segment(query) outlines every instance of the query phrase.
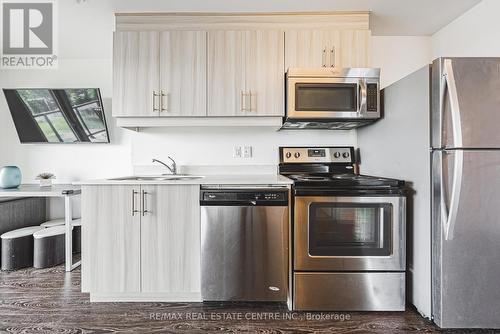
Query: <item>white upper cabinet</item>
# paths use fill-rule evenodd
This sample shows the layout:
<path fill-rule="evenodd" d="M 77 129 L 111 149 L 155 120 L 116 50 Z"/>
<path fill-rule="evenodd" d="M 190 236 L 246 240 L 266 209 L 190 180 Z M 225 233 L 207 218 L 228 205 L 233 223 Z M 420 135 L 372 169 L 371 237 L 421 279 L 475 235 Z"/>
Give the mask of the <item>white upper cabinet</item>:
<path fill-rule="evenodd" d="M 160 70 L 159 63 L 159 32 L 151 31 L 133 31 L 129 32 L 115 32 L 114 37 L 113 78 L 113 116 L 118 117 L 126 117 L 130 116 L 143 117 L 153 117 L 159 115 L 157 99 L 154 95 L 158 91 Z"/>
<path fill-rule="evenodd" d="M 208 34 L 208 116 L 233 116 L 244 115 L 245 69 L 246 63 L 244 33 L 243 31 L 210 31 Z"/>
<path fill-rule="evenodd" d="M 285 59 L 286 69 L 293 67 L 304 67 L 308 68 L 327 67 L 368 67 L 370 63 L 370 30 L 290 30 L 285 32 Z"/>
<path fill-rule="evenodd" d="M 160 34 L 160 102 L 160 117 L 177 116 L 206 116 L 206 84 L 207 56 L 206 52 L 207 46 L 207 32 L 203 31 L 165 31 Z"/>
<path fill-rule="evenodd" d="M 113 115 L 119 117 L 133 117 L 206 116 L 206 31 L 168 31 L 160 32 L 152 31 L 140 32 L 116 32 L 114 36 L 114 92 Z"/>
<path fill-rule="evenodd" d="M 284 78 L 284 32 L 277 30 L 229 31 L 209 31 L 208 36 L 208 116 L 284 116 L 283 98 Z"/>
<path fill-rule="evenodd" d="M 248 104 L 245 111 L 245 115 L 274 116 L 284 116 L 284 75 L 285 71 L 284 64 L 284 31 L 251 31 L 245 33 L 247 63 L 246 70 L 246 89 Z"/>
<path fill-rule="evenodd" d="M 324 67 L 328 67 L 335 64 L 333 60 L 337 48 L 339 43 L 338 31 L 322 30 L 290 30 L 285 33 L 286 38 L 285 45 L 286 68 L 295 67 L 311 68 Z"/>
<path fill-rule="evenodd" d="M 337 58 L 341 67 L 371 67 L 371 32 L 368 30 L 344 30 L 340 32 L 340 47 L 338 51 Z"/>

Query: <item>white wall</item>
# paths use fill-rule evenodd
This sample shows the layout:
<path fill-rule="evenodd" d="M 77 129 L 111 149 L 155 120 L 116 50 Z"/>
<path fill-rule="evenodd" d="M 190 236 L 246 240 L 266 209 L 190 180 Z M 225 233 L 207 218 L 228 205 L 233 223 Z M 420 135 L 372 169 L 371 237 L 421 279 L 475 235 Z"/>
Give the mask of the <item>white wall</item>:
<path fill-rule="evenodd" d="M 372 36 L 372 66 L 381 68 L 381 87 L 384 88 L 413 72 L 421 68 L 425 65 L 430 63 L 432 59 L 431 40 L 430 36 Z"/>
<path fill-rule="evenodd" d="M 137 166 L 151 163 L 151 157 L 157 157 L 164 160 L 169 154 L 185 165 L 260 165 L 273 164 L 278 165 L 278 147 L 288 145 L 357 145 L 355 131 L 284 131 L 276 132 L 276 130 L 264 128 L 169 128 L 167 129 L 149 129 L 135 135 L 132 142 L 132 163 Z M 253 157 L 249 159 L 236 159 L 232 158 L 233 148 L 235 144 L 253 146 Z"/>
<path fill-rule="evenodd" d="M 459 56 L 500 57 L 500 21 L 497 16 L 500 12 L 500 1 L 496 0 L 484 0 L 432 36 L 432 48 L 434 58 L 442 56 L 454 57 Z"/>
<path fill-rule="evenodd" d="M 407 289 L 408 293 L 407 300 L 415 305 L 418 311 L 427 317 L 431 317 L 431 241 L 430 204 L 430 174 L 428 168 L 430 164 L 429 145 L 429 83 L 430 77 L 429 66 L 426 66 L 386 88 L 384 96 L 385 115 L 383 120 L 371 126 L 362 128 L 358 132 L 358 142 L 361 148 L 361 171 L 369 175 L 376 175 L 401 179 L 406 181 L 413 191 L 408 203 L 408 211 L 411 215 L 406 226 L 408 232 L 407 245 Z"/>

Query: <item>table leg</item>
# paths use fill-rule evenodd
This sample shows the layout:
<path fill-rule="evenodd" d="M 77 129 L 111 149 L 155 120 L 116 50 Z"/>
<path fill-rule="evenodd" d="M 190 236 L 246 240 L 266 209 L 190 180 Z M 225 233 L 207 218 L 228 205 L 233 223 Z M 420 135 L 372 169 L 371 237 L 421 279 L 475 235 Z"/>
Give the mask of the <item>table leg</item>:
<path fill-rule="evenodd" d="M 65 206 L 65 231 L 66 229 L 65 237 L 65 268 L 66 272 L 70 272 L 73 268 L 72 267 L 72 258 L 73 254 L 72 243 L 72 204 L 70 196 L 64 196 Z"/>

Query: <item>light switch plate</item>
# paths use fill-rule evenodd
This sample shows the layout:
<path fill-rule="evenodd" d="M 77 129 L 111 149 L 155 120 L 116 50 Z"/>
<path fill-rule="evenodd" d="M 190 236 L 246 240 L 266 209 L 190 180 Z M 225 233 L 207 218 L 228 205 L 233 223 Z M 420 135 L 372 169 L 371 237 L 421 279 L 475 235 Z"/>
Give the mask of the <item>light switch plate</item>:
<path fill-rule="evenodd" d="M 244 146 L 243 153 L 243 157 L 246 158 L 251 158 L 252 156 L 253 151 L 252 146 Z"/>
<path fill-rule="evenodd" d="M 233 158 L 242 158 L 242 147 L 240 146 L 234 146 L 233 149 Z"/>

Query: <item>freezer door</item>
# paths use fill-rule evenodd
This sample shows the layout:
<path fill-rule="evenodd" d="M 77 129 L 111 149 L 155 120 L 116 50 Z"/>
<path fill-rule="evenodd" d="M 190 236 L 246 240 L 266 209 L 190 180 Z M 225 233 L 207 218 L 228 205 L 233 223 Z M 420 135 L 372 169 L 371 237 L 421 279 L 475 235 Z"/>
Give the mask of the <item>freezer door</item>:
<path fill-rule="evenodd" d="M 433 63 L 432 93 L 432 113 L 431 117 L 432 135 L 431 142 L 433 148 L 500 148 L 500 132 L 498 128 L 500 116 L 500 58 L 440 58 Z"/>
<path fill-rule="evenodd" d="M 432 209 L 433 227 L 433 318 L 440 327 L 448 328 L 457 327 L 493 327 L 500 328 L 500 318 L 497 313 L 500 308 L 500 291 L 498 284 L 500 275 L 500 151 L 435 151 L 432 158 L 433 170 L 432 180 L 433 186 L 433 205 Z"/>

